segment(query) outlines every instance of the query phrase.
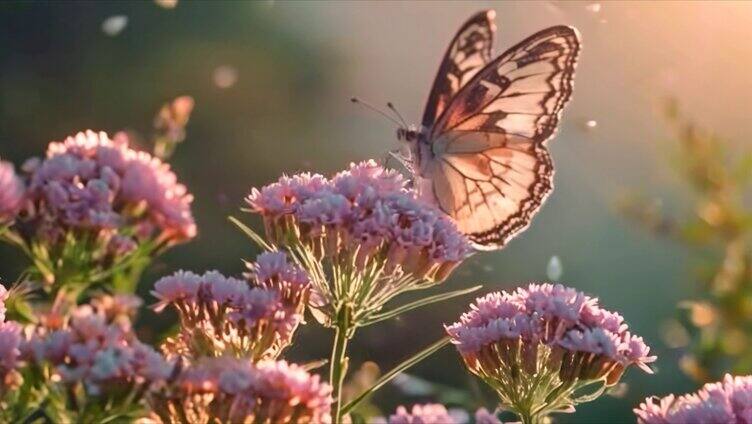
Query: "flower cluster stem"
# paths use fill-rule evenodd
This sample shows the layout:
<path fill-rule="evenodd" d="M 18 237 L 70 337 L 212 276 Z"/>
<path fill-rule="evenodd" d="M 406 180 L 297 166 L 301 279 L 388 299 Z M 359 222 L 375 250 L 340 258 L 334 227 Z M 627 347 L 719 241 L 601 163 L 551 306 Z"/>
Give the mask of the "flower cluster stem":
<path fill-rule="evenodd" d="M 519 416 L 522 424 L 539 424 L 543 422 L 542 418 L 540 415 L 531 413 L 520 413 Z"/>
<path fill-rule="evenodd" d="M 342 394 L 342 388 L 348 365 L 348 359 L 346 354 L 348 341 L 352 336 L 353 327 L 350 321 L 351 313 L 349 306 L 344 305 L 339 308 L 337 315 L 334 340 L 330 365 L 330 384 L 334 391 L 333 396 L 335 401 L 334 424 L 340 424 L 342 421 L 342 409 L 343 405 Z"/>

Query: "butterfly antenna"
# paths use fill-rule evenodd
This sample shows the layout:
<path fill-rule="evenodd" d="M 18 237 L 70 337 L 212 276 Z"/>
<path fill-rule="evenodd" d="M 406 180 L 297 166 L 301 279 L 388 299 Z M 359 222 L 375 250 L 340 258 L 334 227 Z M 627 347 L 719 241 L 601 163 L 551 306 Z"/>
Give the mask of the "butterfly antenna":
<path fill-rule="evenodd" d="M 350 99 L 352 103 L 358 104 L 379 114 L 386 118 L 390 121 L 397 125 L 399 127 L 403 127 L 401 123 L 383 111 L 364 101 L 356 97 L 353 97 Z"/>
<path fill-rule="evenodd" d="M 387 105 L 388 108 L 395 113 L 395 114 L 399 119 L 402 123 L 402 125 L 407 129 L 408 125 L 403 117 L 398 111 L 394 105 L 390 102 L 388 102 Z"/>

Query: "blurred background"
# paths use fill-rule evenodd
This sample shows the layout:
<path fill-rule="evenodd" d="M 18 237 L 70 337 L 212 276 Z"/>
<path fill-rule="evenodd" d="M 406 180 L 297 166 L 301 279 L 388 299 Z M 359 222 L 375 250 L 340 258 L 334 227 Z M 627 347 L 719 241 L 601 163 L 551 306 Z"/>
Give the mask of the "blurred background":
<path fill-rule="evenodd" d="M 195 196 L 194 210 L 201 234 L 192 243 L 173 249 L 153 266 L 142 281 L 140 293 L 147 294 L 155 278 L 180 268 L 200 271 L 214 268 L 231 275 L 243 272 L 242 260 L 256 255 L 256 248 L 226 220 L 233 214 L 258 227 L 259 221 L 238 211 L 251 187 L 263 185 L 282 174 L 310 170 L 328 174 L 344 168 L 351 161 L 382 157 L 397 144 L 391 123 L 348 102 L 354 94 L 380 106 L 391 100 L 409 121 L 418 122 L 442 53 L 462 21 L 484 7 L 497 10 L 497 53 L 539 30 L 558 23 L 576 26 L 582 33 L 583 51 L 577 73 L 574 99 L 565 111 L 560 133 L 550 145 L 556 165 L 556 189 L 528 231 L 499 252 L 479 254 L 467 261 L 441 288 L 449 291 L 482 282 L 486 291 L 512 288 L 526 281 L 546 279 L 550 258 L 558 256 L 564 283 L 598 296 L 607 308 L 621 312 L 659 357 L 654 377 L 630 369 L 619 392 L 578 408 L 577 414 L 556 417 L 556 422 L 634 422 L 631 409 L 647 395 L 695 390 L 702 379 L 687 371 L 688 333 L 679 323 L 680 302 L 705 295 L 694 249 L 643 230 L 618 207 L 626 194 L 660 199 L 663 211 L 691 212 L 695 194 L 677 171 L 674 132 L 663 111 L 667 97 L 675 99 L 686 119 L 723 137 L 730 152 L 749 150 L 747 135 L 752 129 L 747 99 L 752 91 L 752 4 L 697 2 L 460 2 L 182 2 L 2 2 L 0 14 L 0 157 L 20 165 L 25 158 L 43 154 L 46 144 L 84 129 L 152 131 L 152 118 L 162 104 L 179 95 L 190 95 L 197 101 L 184 141 L 170 163 Z M 468 297 L 418 311 L 363 331 L 352 345 L 353 368 L 372 360 L 385 369 L 442 336 L 442 324 L 453 322 L 472 300 Z M 491 406 L 491 397 L 467 374 L 453 349 L 446 349 L 410 371 L 422 380 L 403 380 L 378 393 L 373 402 L 388 413 L 399 403 L 439 400 L 463 407 Z M 306 325 L 288 357 L 302 361 L 328 357 L 330 333 Z M 0 279 L 13 282 L 23 266 L 22 258 L 4 245 L 0 249 Z M 146 313 L 142 316 L 153 333 L 169 324 Z"/>

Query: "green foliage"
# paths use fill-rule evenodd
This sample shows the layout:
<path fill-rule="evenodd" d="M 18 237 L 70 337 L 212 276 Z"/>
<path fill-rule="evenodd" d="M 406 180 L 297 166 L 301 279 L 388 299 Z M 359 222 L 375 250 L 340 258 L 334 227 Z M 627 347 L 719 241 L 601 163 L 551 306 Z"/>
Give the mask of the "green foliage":
<path fill-rule="evenodd" d="M 620 206 L 622 213 L 652 233 L 670 239 L 692 250 L 695 256 L 695 270 L 699 283 L 695 287 L 697 294 L 694 299 L 680 304 L 681 321 L 691 336 L 691 342 L 681 362 L 682 370 L 698 381 L 718 380 L 726 371 L 736 374 L 748 374 L 752 372 L 752 299 L 752 212 L 749 203 L 752 192 L 752 150 L 736 149 L 727 141 L 699 127 L 681 114 L 675 101 L 669 101 L 664 115 L 674 131 L 677 149 L 673 162 L 684 183 L 692 192 L 691 203 L 686 206 L 687 212 L 681 217 L 669 216 L 662 211 L 659 204 L 637 196 L 626 199 Z"/>

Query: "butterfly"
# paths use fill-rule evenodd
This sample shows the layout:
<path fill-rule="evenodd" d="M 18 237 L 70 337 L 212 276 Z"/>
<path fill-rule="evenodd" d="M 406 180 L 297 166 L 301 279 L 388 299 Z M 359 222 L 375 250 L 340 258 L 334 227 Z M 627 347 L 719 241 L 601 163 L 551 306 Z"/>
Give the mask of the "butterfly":
<path fill-rule="evenodd" d="M 472 16 L 458 31 L 445 53 L 430 93 L 420 127 L 400 127 L 396 137 L 408 144 L 415 185 L 423 198 L 435 204 L 452 219 L 478 250 L 498 250 L 527 227 L 553 189 L 553 163 L 545 143 L 554 136 L 563 108 L 572 95 L 574 73 L 580 48 L 580 36 L 574 27 L 556 26 L 537 32 L 492 60 L 492 44 L 496 28 L 494 24 L 495 12 L 489 9 Z"/>

